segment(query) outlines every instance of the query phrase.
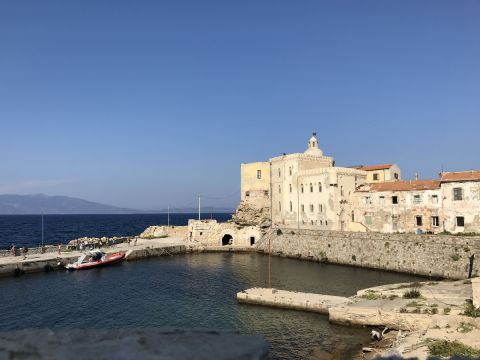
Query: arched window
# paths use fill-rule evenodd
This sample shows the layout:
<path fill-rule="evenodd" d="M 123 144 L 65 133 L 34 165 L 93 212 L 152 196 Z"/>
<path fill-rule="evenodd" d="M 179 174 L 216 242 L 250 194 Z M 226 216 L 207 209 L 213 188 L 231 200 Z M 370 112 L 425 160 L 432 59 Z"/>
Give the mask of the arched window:
<path fill-rule="evenodd" d="M 281 177 L 281 170 L 282 169 L 278 168 L 278 177 Z"/>
<path fill-rule="evenodd" d="M 302 203 L 301 207 L 301 211 L 304 212 L 304 206 Z"/>
<path fill-rule="evenodd" d="M 352 222 L 355 222 L 355 218 L 354 211 L 353 212 L 352 210 L 351 215 Z"/>
<path fill-rule="evenodd" d="M 314 184 L 310 183 L 310 192 L 313 193 L 313 185 Z"/>
<path fill-rule="evenodd" d="M 278 203 L 279 211 L 281 211 L 281 202 Z"/>
<path fill-rule="evenodd" d="M 278 185 L 278 193 L 281 194 L 281 185 Z"/>
<path fill-rule="evenodd" d="M 321 214 L 323 209 L 323 208 L 322 204 L 319 204 L 318 206 L 318 210 Z"/>
<path fill-rule="evenodd" d="M 293 205 L 291 201 L 289 203 L 290 212 L 293 212 Z"/>
<path fill-rule="evenodd" d="M 314 205 L 312 204 L 310 204 L 310 212 L 314 212 Z"/>
<path fill-rule="evenodd" d="M 289 184 L 289 192 L 292 193 L 292 184 Z"/>
<path fill-rule="evenodd" d="M 292 173 L 292 168 L 290 165 L 289 170 L 289 174 L 291 177 Z"/>
<path fill-rule="evenodd" d="M 301 193 L 304 193 L 304 187 L 302 183 L 301 186 Z"/>
<path fill-rule="evenodd" d="M 322 192 L 322 184 L 320 181 L 318 184 L 318 188 L 319 190 L 317 191 Z"/>

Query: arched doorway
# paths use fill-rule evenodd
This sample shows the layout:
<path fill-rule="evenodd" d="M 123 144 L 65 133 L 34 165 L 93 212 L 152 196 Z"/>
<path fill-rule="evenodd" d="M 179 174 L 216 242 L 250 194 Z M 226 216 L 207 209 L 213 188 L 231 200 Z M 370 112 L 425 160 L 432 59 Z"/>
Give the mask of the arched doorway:
<path fill-rule="evenodd" d="M 231 245 L 233 241 L 233 237 L 229 234 L 225 234 L 222 239 L 222 246 Z"/>
<path fill-rule="evenodd" d="M 254 236 L 250 236 L 250 244 L 251 246 L 255 245 L 255 237 Z"/>

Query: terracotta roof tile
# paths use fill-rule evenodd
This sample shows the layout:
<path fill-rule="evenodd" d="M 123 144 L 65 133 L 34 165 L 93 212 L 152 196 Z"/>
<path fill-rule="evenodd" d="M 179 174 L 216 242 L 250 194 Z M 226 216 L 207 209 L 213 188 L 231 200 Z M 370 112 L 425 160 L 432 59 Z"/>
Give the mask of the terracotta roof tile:
<path fill-rule="evenodd" d="M 441 181 L 444 182 L 468 181 L 480 181 L 480 170 L 469 170 L 471 171 L 453 172 L 446 172 L 442 173 L 441 177 Z"/>
<path fill-rule="evenodd" d="M 412 191 L 431 190 L 440 189 L 440 180 L 411 180 L 409 181 L 394 181 L 379 183 L 369 184 L 365 184 L 356 191 L 384 192 L 382 191 Z"/>
<path fill-rule="evenodd" d="M 379 164 L 381 165 L 376 165 L 362 166 L 357 169 L 365 171 L 384 170 L 389 169 L 394 165 L 392 164 Z"/>

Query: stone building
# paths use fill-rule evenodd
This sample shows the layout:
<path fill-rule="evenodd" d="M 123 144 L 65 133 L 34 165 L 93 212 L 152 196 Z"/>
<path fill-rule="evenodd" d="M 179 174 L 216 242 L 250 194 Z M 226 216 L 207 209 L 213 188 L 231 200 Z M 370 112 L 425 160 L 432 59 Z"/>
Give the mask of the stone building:
<path fill-rule="evenodd" d="M 445 172 L 441 174 L 441 180 L 443 217 L 444 230 L 452 233 L 469 232 L 480 232 L 480 171 L 466 171 L 462 172 Z"/>
<path fill-rule="evenodd" d="M 401 180 L 401 172 L 399 167 L 395 164 L 383 164 L 379 165 L 364 165 L 353 167 L 359 170 L 367 171 L 367 176 L 366 183 L 376 183 L 390 181 L 396 181 Z"/>
<path fill-rule="evenodd" d="M 304 229 L 333 230 L 351 230 L 352 222 L 351 214 L 352 210 L 351 197 L 357 187 L 365 182 L 366 175 L 364 171 L 348 168 L 334 166 L 334 161 L 332 157 L 325 156 L 320 148 L 315 134 L 309 139 L 307 151 L 300 153 L 286 154 L 270 159 L 272 226 L 277 227 Z"/>
<path fill-rule="evenodd" d="M 468 171 L 464 172 L 448 172 L 442 173 L 440 179 L 434 180 L 399 181 L 363 185 L 358 188 L 353 199 L 355 209 L 354 214 L 355 218 L 363 225 L 366 230 L 382 232 L 427 232 L 432 233 L 449 232 L 453 233 L 474 232 L 480 232 L 480 171 Z"/>
<path fill-rule="evenodd" d="M 442 200 L 440 180 L 417 180 L 415 181 L 395 181 L 363 185 L 358 188 L 353 199 L 354 205 L 354 216 L 357 221 L 364 225 L 364 230 L 389 233 L 394 232 L 414 232 L 418 229 L 424 232 L 442 232 L 441 219 Z"/>

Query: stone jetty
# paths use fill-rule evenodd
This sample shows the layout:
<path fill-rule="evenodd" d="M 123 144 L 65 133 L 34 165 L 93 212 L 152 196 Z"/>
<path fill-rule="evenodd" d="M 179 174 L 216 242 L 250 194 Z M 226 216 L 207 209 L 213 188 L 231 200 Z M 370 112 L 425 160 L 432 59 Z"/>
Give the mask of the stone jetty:
<path fill-rule="evenodd" d="M 42 253 L 39 252 L 27 255 L 25 259 L 21 256 L 4 256 L 0 257 L 0 277 L 19 275 L 26 273 L 49 271 L 63 268 L 65 265 L 74 261 L 83 253 L 75 250 L 71 251 L 65 251 L 63 247 L 60 253 L 53 251 Z M 127 261 L 151 257 L 177 254 L 186 252 L 185 241 L 181 238 L 170 237 L 166 238 L 151 238 L 149 239 L 137 238 L 130 242 L 124 242 L 101 249 L 107 253 L 112 253 L 121 251 L 126 252 L 126 259 Z"/>
<path fill-rule="evenodd" d="M 416 357 L 420 359 L 427 359 L 429 355 L 429 345 L 436 341 L 459 342 L 474 349 L 480 349 L 480 309 L 478 305 L 480 298 L 480 277 L 469 280 L 453 281 L 435 281 L 385 285 L 358 291 L 356 295 L 349 298 L 318 294 L 304 293 L 267 288 L 253 288 L 237 293 L 238 302 L 292 309 L 327 314 L 330 322 L 348 326 L 366 326 L 375 327 L 380 331 L 387 327 L 390 333 L 381 344 L 374 342 L 364 349 L 369 353 L 362 358 L 373 359 L 380 355 L 391 356 Z"/>

